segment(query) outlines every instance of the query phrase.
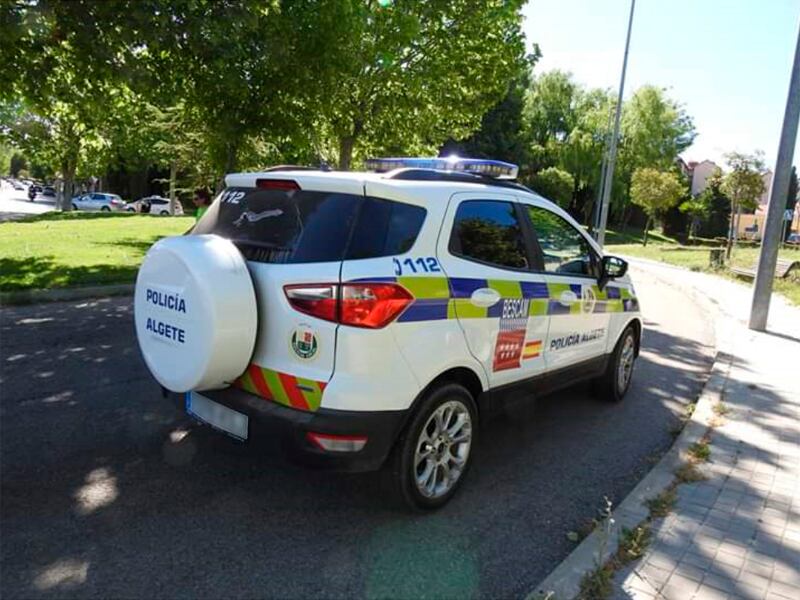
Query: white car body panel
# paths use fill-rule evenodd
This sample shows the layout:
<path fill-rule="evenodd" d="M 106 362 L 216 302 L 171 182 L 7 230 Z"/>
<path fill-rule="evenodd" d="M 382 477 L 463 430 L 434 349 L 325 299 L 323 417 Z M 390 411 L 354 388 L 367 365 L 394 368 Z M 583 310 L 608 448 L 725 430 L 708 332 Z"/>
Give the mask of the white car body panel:
<path fill-rule="evenodd" d="M 583 288 L 597 288 L 597 280 L 587 277 L 505 269 L 454 256 L 447 248 L 458 203 L 470 199 L 501 200 L 538 206 L 558 214 L 581 233 L 600 258 L 603 254 L 597 245 L 567 213 L 546 200 L 522 190 L 472 183 L 391 179 L 375 173 L 282 171 L 227 175 L 228 187 L 255 187 L 257 179 L 284 179 L 297 181 L 302 190 L 337 192 L 376 197 L 425 207 L 427 215 L 416 241 L 408 252 L 399 255 L 338 262 L 295 264 L 248 263 L 258 298 L 259 329 L 252 363 L 266 369 L 325 384 L 321 408 L 357 411 L 391 411 L 408 409 L 426 386 L 450 369 L 468 369 L 479 380 L 483 391 L 536 377 L 610 353 L 627 323 L 640 318 L 637 306 L 623 312 L 590 312 Z M 340 325 L 298 312 L 288 302 L 282 287 L 289 284 L 350 282 L 355 280 L 394 281 L 410 290 L 417 300 L 393 322 L 380 330 Z M 579 292 L 571 303 L 577 307 L 562 315 L 551 313 L 552 294 L 538 298 L 547 312 L 531 309 L 525 326 L 524 343 L 542 342 L 518 367 L 494 369 L 503 302 L 520 296 L 506 293 L 510 287 L 545 290 L 552 284 L 573 285 Z M 458 318 L 458 310 L 473 302 L 471 297 L 458 297 L 453 279 L 497 281 L 498 305 L 489 317 Z M 312 327 L 320 344 L 313 360 L 302 360 L 291 351 L 288 340 L 298 327 Z M 555 339 L 602 329 L 604 334 L 580 344 L 549 350 Z M 635 296 L 628 276 L 609 282 L 609 287 L 626 289 L 625 296 Z"/>

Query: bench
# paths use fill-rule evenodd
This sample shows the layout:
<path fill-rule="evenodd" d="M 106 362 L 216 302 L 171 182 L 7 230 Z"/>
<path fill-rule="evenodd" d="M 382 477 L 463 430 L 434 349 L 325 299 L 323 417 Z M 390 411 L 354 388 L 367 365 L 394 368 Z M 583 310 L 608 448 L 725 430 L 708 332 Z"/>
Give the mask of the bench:
<path fill-rule="evenodd" d="M 780 278 L 787 278 L 794 269 L 800 271 L 800 260 L 795 260 L 781 259 L 779 258 L 776 263 L 775 272 L 775 277 Z M 732 267 L 728 268 L 731 272 L 737 275 L 749 278 L 753 278 L 755 277 L 758 265 L 756 261 L 751 268 Z"/>

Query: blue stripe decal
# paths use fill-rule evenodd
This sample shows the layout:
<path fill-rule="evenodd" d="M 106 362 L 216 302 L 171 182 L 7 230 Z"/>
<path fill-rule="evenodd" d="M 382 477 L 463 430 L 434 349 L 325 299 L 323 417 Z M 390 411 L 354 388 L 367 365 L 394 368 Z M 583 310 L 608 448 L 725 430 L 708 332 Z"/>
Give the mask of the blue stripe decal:
<path fill-rule="evenodd" d="M 470 298 L 473 292 L 478 289 L 489 287 L 486 279 L 460 278 L 450 278 L 449 282 L 452 298 Z"/>
<path fill-rule="evenodd" d="M 502 309 L 504 304 L 502 301 L 498 301 L 498 302 L 491 306 L 487 310 L 487 318 L 497 318 L 501 317 L 502 313 Z"/>
<path fill-rule="evenodd" d="M 621 297 L 620 294 L 620 290 L 618 287 L 608 286 L 607 289 L 608 299 L 618 299 Z"/>
<path fill-rule="evenodd" d="M 570 306 L 565 306 L 558 300 L 549 300 L 548 313 L 550 315 L 559 315 L 570 314 Z"/>
<path fill-rule="evenodd" d="M 399 322 L 427 321 L 436 320 L 446 320 L 448 313 L 448 306 L 449 300 L 435 299 L 417 299 L 402 313 L 398 319 Z"/>
<path fill-rule="evenodd" d="M 389 283 L 397 283 L 397 277 L 367 277 L 365 278 L 360 278 L 352 280 L 349 280 L 349 282 L 366 282 Z"/>
<path fill-rule="evenodd" d="M 580 284 L 569 284 L 569 286 L 572 292 L 575 293 L 578 298 L 581 298 L 582 294 L 582 285 Z"/>
<path fill-rule="evenodd" d="M 523 298 L 549 298 L 549 291 L 546 282 L 533 282 L 521 281 L 519 283 Z"/>

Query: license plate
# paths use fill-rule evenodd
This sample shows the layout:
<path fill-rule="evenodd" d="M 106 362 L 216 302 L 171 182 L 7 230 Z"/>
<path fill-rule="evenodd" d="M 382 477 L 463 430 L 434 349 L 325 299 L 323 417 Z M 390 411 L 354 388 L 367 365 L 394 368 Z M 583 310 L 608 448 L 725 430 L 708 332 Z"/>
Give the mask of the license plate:
<path fill-rule="evenodd" d="M 195 392 L 187 392 L 186 397 L 186 409 L 189 414 L 215 428 L 239 440 L 246 440 L 248 436 L 248 416 L 233 410 L 209 399 Z"/>

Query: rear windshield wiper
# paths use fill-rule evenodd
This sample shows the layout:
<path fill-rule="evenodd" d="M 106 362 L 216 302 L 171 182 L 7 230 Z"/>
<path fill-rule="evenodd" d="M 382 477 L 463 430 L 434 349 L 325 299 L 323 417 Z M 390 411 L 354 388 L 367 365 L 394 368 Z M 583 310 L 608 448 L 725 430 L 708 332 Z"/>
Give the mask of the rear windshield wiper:
<path fill-rule="evenodd" d="M 251 247 L 283 251 L 289 251 L 294 248 L 291 246 L 283 245 L 275 243 L 264 242 L 242 239 L 231 239 L 230 241 L 236 245 L 241 245 Z"/>

